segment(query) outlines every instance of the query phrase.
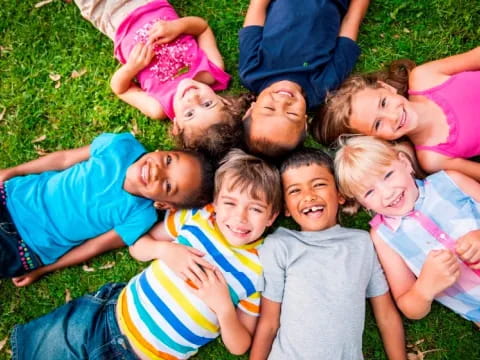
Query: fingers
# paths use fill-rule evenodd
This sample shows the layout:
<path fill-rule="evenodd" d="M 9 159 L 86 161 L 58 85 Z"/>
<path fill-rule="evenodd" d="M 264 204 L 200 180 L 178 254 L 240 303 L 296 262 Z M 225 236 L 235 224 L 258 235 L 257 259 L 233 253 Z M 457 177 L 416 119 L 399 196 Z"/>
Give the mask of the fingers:
<path fill-rule="evenodd" d="M 26 275 L 25 275 L 13 278 L 12 279 L 12 283 L 17 287 L 23 287 L 28 285 L 32 283 L 31 279 Z"/>

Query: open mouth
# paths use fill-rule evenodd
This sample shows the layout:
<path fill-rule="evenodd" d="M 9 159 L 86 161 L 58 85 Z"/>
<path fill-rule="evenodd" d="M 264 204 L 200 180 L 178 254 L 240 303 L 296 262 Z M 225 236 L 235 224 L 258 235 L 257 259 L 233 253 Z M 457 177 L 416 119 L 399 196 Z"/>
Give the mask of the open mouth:
<path fill-rule="evenodd" d="M 197 89 L 196 87 L 192 85 L 193 86 L 189 86 L 183 91 L 182 98 L 184 98 L 187 93 L 192 90 L 196 90 Z"/>
<path fill-rule="evenodd" d="M 401 202 L 404 199 L 405 193 L 406 192 L 402 191 L 397 198 L 396 198 L 387 206 L 390 207 L 397 207 Z"/>
<path fill-rule="evenodd" d="M 274 93 L 281 95 L 291 97 L 293 98 L 294 97 L 293 93 L 287 90 L 283 89 L 277 91 Z"/>
<path fill-rule="evenodd" d="M 324 210 L 324 206 L 310 206 L 312 207 L 308 207 L 301 210 L 302 214 L 309 216 L 319 216 L 323 214 Z"/>
<path fill-rule="evenodd" d="M 142 166 L 140 175 L 142 183 L 145 185 L 149 184 L 148 183 L 149 177 L 149 165 L 150 164 L 146 163 Z"/>
<path fill-rule="evenodd" d="M 404 126 L 406 122 L 406 113 L 404 108 L 402 111 L 402 115 L 398 126 L 397 129 L 398 130 Z"/>
<path fill-rule="evenodd" d="M 247 229 L 242 228 L 238 228 L 227 225 L 227 228 L 234 234 L 238 236 L 243 237 L 247 236 L 251 231 Z"/>

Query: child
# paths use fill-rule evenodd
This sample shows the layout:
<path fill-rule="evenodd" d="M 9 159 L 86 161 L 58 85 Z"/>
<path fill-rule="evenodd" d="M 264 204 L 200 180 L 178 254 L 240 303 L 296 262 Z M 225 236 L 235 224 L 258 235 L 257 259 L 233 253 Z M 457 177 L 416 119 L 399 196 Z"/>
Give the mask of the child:
<path fill-rule="evenodd" d="M 369 296 L 385 346 L 386 353 L 390 359 L 406 359 L 402 322 L 389 294 L 387 284 L 367 233 L 361 230 L 343 228 L 337 224 L 337 210 L 344 200 L 338 193 L 334 179 L 332 159 L 322 151 L 313 149 L 302 149 L 294 152 L 283 162 L 280 169 L 287 217 L 291 215 L 302 231 L 295 231 L 280 227 L 267 239 L 260 251 L 260 259 L 264 267 L 265 288 L 261 300 L 261 314 L 250 356 L 250 360 L 263 359 L 362 359 L 362 336 L 365 312 L 365 298 Z"/>
<path fill-rule="evenodd" d="M 40 158 L 8 169 L 0 170 L 0 189 L 2 200 L 0 206 L 1 227 L 0 238 L 0 277 L 12 277 L 15 286 L 26 286 L 48 272 L 83 262 L 103 252 L 126 245 L 131 245 L 154 224 L 158 216 L 154 207 L 165 209 L 203 204 L 209 200 L 207 195 L 212 189 L 212 167 L 201 155 L 193 153 L 178 151 L 159 151 L 150 153 L 129 133 L 119 134 L 101 134 L 90 145 L 76 149 L 55 152 Z"/>
<path fill-rule="evenodd" d="M 336 155 L 335 164 L 340 189 L 347 196 L 355 199 L 366 208 L 376 213 L 371 222 L 371 235 L 398 307 L 408 318 L 419 319 L 430 313 L 431 302 L 435 299 L 467 319 L 476 322 L 480 322 L 480 267 L 478 263 L 480 259 L 480 184 L 460 173 L 452 171 L 438 172 L 422 180 L 415 179 L 411 163 L 402 152 L 398 152 L 387 142 L 371 137 L 360 136 L 347 139 Z"/>
<path fill-rule="evenodd" d="M 240 118 L 247 106 L 248 99 L 222 98 L 213 91 L 226 89 L 230 76 L 224 72 L 224 65 L 212 31 L 204 19 L 197 17 L 189 17 L 179 18 L 172 6 L 165 0 L 74 0 L 83 16 L 97 28 L 111 38 L 115 44 L 115 56 L 123 65 L 116 71 L 111 80 L 112 90 L 124 101 L 137 108 L 148 117 L 159 119 L 167 117 L 173 120 L 172 134 L 177 137 L 181 145 L 190 149 L 204 148 L 214 153 L 219 153 L 231 148 L 242 134 Z"/>
<path fill-rule="evenodd" d="M 250 150 L 273 158 L 282 156 L 294 148 L 303 141 L 307 124 L 306 109 L 316 107 L 322 103 L 327 90 L 337 87 L 351 71 L 359 54 L 359 49 L 356 43 L 360 24 L 368 8 L 369 0 L 319 0 L 292 1 L 288 0 L 251 0 L 245 19 L 243 28 L 239 34 L 240 49 L 239 72 L 242 83 L 250 90 L 260 95 L 247 113 L 244 120 L 246 141 Z"/>
<path fill-rule="evenodd" d="M 416 147 L 417 157 L 422 168 L 429 173 L 441 170 L 454 170 L 459 171 L 479 181 L 480 177 L 480 164 L 466 159 L 480 154 L 480 143 L 476 135 L 478 127 L 477 107 L 480 101 L 480 46 L 466 53 L 427 63 L 411 70 L 415 64 L 402 62 L 399 73 L 399 62 L 394 63 L 390 73 L 365 76 L 355 76 L 347 80 L 338 91 L 329 95 L 322 113 L 313 129 L 314 137 L 324 143 L 330 143 L 343 133 L 359 133 L 367 135 L 373 135 L 386 140 L 394 140 L 406 135 Z M 396 89 L 404 89 L 398 93 Z"/>
<path fill-rule="evenodd" d="M 259 239 L 266 227 L 272 224 L 281 206 L 280 176 L 277 170 L 259 159 L 235 149 L 227 157 L 215 175 L 215 202 L 205 208 L 168 213 L 164 221 L 130 248 L 131 254 L 141 260 L 159 259 L 125 285 L 108 285 L 92 297 L 86 296 L 70 302 L 51 314 L 14 329 L 12 337 L 13 359 L 22 359 L 27 356 L 21 349 L 36 349 L 36 359 L 68 358 L 84 358 L 107 359 L 116 358 L 185 359 L 196 353 L 197 349 L 221 334 L 223 342 L 229 351 L 235 354 L 244 353 L 250 345 L 258 314 L 260 297 L 258 292 L 263 287 L 262 270 L 257 254 L 257 247 L 262 243 Z"/>

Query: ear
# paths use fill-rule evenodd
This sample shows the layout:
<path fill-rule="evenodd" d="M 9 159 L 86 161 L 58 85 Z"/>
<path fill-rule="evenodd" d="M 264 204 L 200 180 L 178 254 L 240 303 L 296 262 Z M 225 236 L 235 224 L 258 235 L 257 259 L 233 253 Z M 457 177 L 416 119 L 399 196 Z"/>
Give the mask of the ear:
<path fill-rule="evenodd" d="M 397 89 L 390 85 L 382 81 L 377 81 L 377 82 L 380 86 L 381 87 L 386 89 L 392 93 L 396 94 L 397 93 Z"/>
<path fill-rule="evenodd" d="M 245 113 L 242 119 L 243 120 L 244 120 L 251 115 L 251 113 L 253 110 L 255 103 L 256 102 L 252 102 L 250 106 Z"/>
<path fill-rule="evenodd" d="M 286 205 L 285 204 L 284 209 L 285 207 L 284 214 L 286 217 L 290 217 L 291 215 L 291 214 L 288 209 Z"/>
<path fill-rule="evenodd" d="M 397 156 L 398 156 L 399 161 L 402 162 L 407 169 L 408 172 L 412 174 L 415 174 L 411 160 L 405 153 L 400 151 Z"/>
<path fill-rule="evenodd" d="M 180 127 L 175 117 L 173 120 L 172 129 L 172 135 L 177 136 L 181 133 L 183 129 Z"/>
<path fill-rule="evenodd" d="M 163 202 L 158 201 L 154 202 L 154 207 L 158 210 L 176 210 L 176 206 L 168 202 Z"/>
<path fill-rule="evenodd" d="M 270 227 L 276 219 L 279 214 L 280 213 L 276 212 L 272 214 L 270 218 L 267 222 L 267 227 Z"/>
<path fill-rule="evenodd" d="M 338 202 L 340 205 L 344 205 L 346 201 L 345 197 L 339 193 L 338 194 Z"/>
<path fill-rule="evenodd" d="M 217 95 L 220 99 L 224 105 L 228 106 L 232 106 L 233 102 L 230 100 L 219 95 Z"/>

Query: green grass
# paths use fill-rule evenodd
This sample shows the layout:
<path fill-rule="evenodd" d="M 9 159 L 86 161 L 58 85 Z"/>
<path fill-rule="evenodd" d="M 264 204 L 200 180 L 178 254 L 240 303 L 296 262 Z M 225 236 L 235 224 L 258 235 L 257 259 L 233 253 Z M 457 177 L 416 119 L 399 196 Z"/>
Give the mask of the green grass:
<path fill-rule="evenodd" d="M 109 89 L 109 78 L 118 66 L 112 55 L 113 49 L 111 41 L 82 19 L 75 4 L 57 0 L 40 8 L 34 8 L 36 0 L 0 0 L 0 168 L 15 165 L 34 158 L 43 151 L 51 151 L 76 147 L 87 144 L 100 132 L 135 131 L 139 139 L 150 149 L 169 147 L 173 144 L 168 135 L 169 123 L 150 120 L 117 99 Z M 480 3 L 476 0 L 435 0 L 423 1 L 384 0 L 372 2 L 359 39 L 363 52 L 356 68 L 357 71 L 370 71 L 401 57 L 408 57 L 419 63 L 462 52 L 477 46 L 480 35 Z M 28 288 L 15 288 L 9 280 L 0 280 L 0 341 L 7 337 L 13 324 L 26 322 L 47 312 L 64 303 L 66 288 L 74 298 L 95 290 L 107 281 L 126 281 L 139 271 L 143 266 L 130 258 L 125 249 L 95 259 L 88 263 L 97 270 L 85 273 L 80 266 L 64 270 L 48 276 Z M 434 305 L 431 314 L 423 321 L 405 321 L 408 343 L 424 340 L 418 346 L 421 350 L 440 349 L 426 354 L 426 359 L 480 359 L 480 334 L 470 323 L 438 305 Z M 230 89 L 235 92 L 242 91 L 236 72 L 238 53 L 237 37 L 249 0 L 180 0 L 172 2 L 181 15 L 198 15 L 206 18 L 215 32 L 229 72 L 235 75 Z M 368 311 L 364 339 L 364 351 L 366 359 L 385 359 L 372 314 Z M 234 359 L 217 340 L 200 351 L 196 359 Z M 346 220 L 351 227 L 367 228 L 368 216 L 362 215 Z M 50 79 L 49 74 L 61 74 L 60 88 L 55 88 L 55 82 Z M 86 69 L 86 73 L 78 78 L 70 78 L 72 71 Z M 97 269 L 108 261 L 115 261 L 115 266 L 107 270 Z M 6 345 L 0 352 L 0 360 L 9 358 Z M 45 140 L 34 143 L 40 136 L 45 136 Z"/>

